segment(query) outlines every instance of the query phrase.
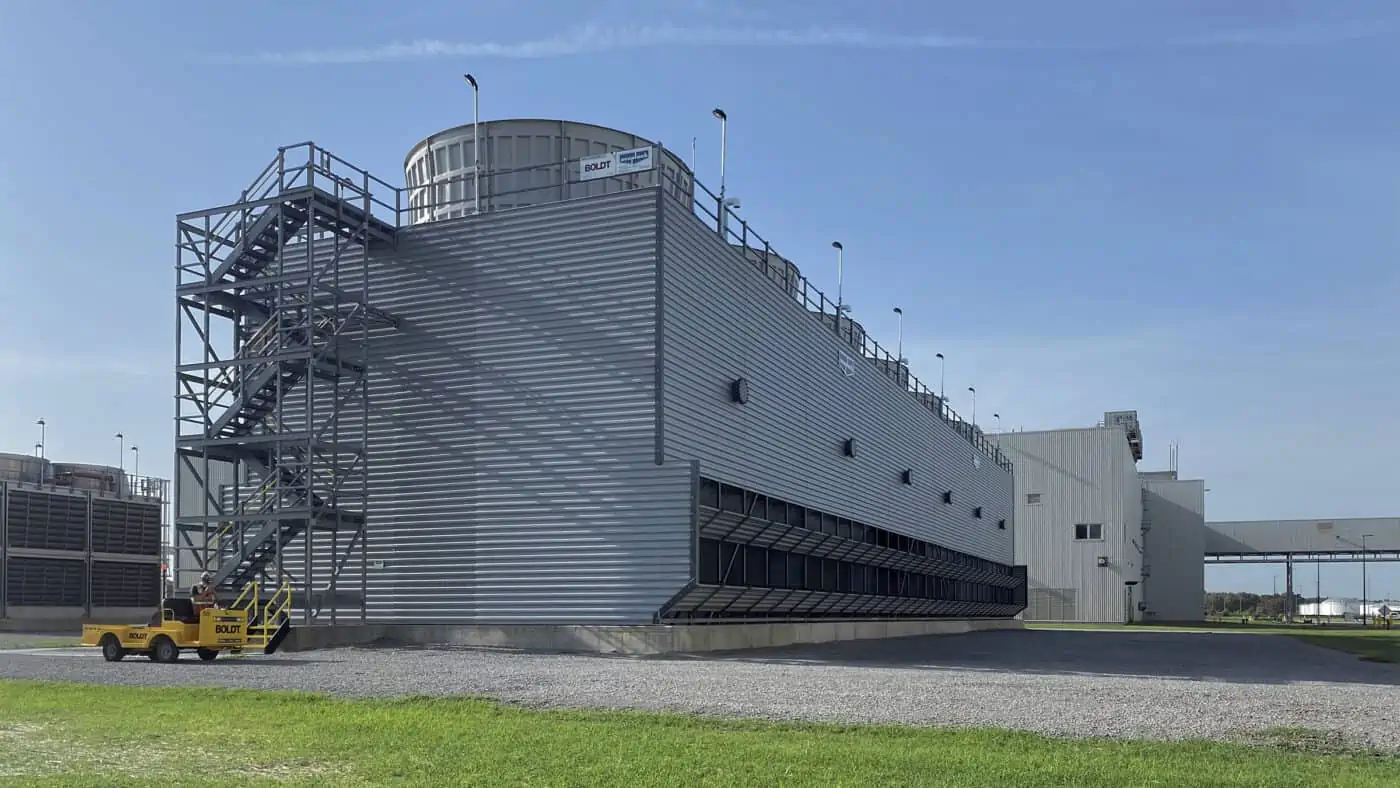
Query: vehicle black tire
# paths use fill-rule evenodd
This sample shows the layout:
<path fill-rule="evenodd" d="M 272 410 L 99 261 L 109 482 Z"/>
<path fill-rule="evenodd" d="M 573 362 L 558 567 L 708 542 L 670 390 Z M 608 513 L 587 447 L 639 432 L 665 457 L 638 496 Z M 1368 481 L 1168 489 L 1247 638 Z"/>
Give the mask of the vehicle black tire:
<path fill-rule="evenodd" d="M 204 648 L 197 649 L 197 654 L 200 660 L 205 661 L 213 661 L 217 657 L 219 652 L 217 650 Z"/>
<path fill-rule="evenodd" d="M 162 635 L 156 637 L 152 643 L 152 657 L 153 661 L 165 663 L 173 663 L 179 660 L 179 649 L 170 637 Z"/>
<path fill-rule="evenodd" d="M 107 633 L 101 639 L 100 644 L 104 659 L 109 662 L 115 662 L 120 661 L 125 657 L 126 651 L 121 645 L 119 640 L 113 633 Z"/>

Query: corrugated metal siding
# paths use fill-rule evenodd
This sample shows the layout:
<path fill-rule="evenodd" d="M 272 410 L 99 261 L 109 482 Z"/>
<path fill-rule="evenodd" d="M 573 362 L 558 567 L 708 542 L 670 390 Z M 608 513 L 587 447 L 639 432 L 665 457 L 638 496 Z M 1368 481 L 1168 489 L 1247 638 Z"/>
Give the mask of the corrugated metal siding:
<path fill-rule="evenodd" d="M 1121 427 L 1074 430 L 1006 433 L 993 436 L 1015 466 L 1015 562 L 1027 565 L 1032 604 L 1025 617 L 1030 620 L 1035 615 L 1073 615 L 1076 622 L 1123 622 L 1126 611 L 1125 580 L 1140 580 L 1141 556 L 1133 541 L 1141 545 L 1141 493 L 1131 452 Z M 1075 541 L 1074 526 L 1081 523 L 1102 523 L 1103 541 Z M 1108 556 L 1109 567 L 1097 567 L 1098 556 Z M 1027 504 L 1027 495 L 1040 495 L 1040 504 Z M 1053 595 L 1037 594 L 1036 589 L 1053 590 Z"/>
<path fill-rule="evenodd" d="M 1366 549 L 1378 551 L 1400 551 L 1400 518 L 1343 518 L 1330 520 L 1278 520 L 1211 522 L 1206 524 L 1205 551 L 1212 554 L 1234 554 L 1304 552 L 1359 552 L 1363 534 L 1373 534 L 1366 538 Z"/>
<path fill-rule="evenodd" d="M 395 257 L 372 262 L 372 303 L 404 320 L 401 329 L 374 341 L 371 358 L 369 602 L 372 621 L 585 623 L 646 622 L 691 578 L 691 468 L 685 462 L 655 465 L 656 192 L 639 191 L 422 225 L 402 232 Z M 359 590 L 357 560 L 337 584 L 348 592 Z M 324 581 L 328 558 L 317 559 L 316 573 Z M 289 567 L 301 562 L 294 547 L 287 554 Z M 342 423 L 354 423 L 352 406 Z"/>
<path fill-rule="evenodd" d="M 845 378 L 837 364 L 838 352 L 855 353 L 782 290 L 680 206 L 667 199 L 663 224 L 664 399 L 663 443 L 667 462 L 698 459 L 703 475 L 999 562 L 1012 560 L 1011 475 L 965 441 L 870 363 L 857 365 L 855 377 Z M 730 380 L 742 376 L 750 381 L 750 401 L 742 406 L 730 403 Z M 843 440 L 855 437 L 857 457 L 842 456 Z M 902 485 L 900 472 L 913 468 L 913 486 Z M 943 504 L 942 494 L 951 489 L 953 503 Z M 984 507 L 982 520 L 972 516 L 976 506 Z"/>
<path fill-rule="evenodd" d="M 1204 482 L 1199 480 L 1164 480 L 1144 479 L 1144 517 L 1151 527 L 1144 532 L 1145 558 L 1150 567 L 1150 575 L 1143 579 L 1143 598 L 1148 604 L 1148 612 L 1157 621 L 1193 621 L 1203 619 L 1204 593 Z"/>

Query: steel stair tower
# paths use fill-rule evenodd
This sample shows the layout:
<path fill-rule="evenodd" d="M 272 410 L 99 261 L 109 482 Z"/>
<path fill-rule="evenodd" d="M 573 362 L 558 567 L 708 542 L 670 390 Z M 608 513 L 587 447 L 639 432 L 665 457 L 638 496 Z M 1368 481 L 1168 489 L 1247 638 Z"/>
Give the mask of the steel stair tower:
<path fill-rule="evenodd" d="M 358 600 L 358 619 L 366 619 L 367 571 L 365 546 L 368 500 L 369 349 L 373 335 L 398 328 L 397 319 L 370 304 L 371 271 L 396 247 L 400 213 L 399 190 L 308 142 L 283 148 L 233 204 L 177 216 L 176 454 L 174 532 L 176 581 L 186 589 L 198 571 L 209 570 L 222 594 L 234 597 L 251 581 L 290 583 L 304 624 L 327 614 L 335 624 L 342 596 Z"/>

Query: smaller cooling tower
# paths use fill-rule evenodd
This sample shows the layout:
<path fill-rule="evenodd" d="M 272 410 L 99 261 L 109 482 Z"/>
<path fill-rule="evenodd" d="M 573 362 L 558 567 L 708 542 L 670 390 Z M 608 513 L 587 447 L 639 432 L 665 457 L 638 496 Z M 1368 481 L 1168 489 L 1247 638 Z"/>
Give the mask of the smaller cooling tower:
<path fill-rule="evenodd" d="M 849 342 L 853 349 L 862 352 L 865 348 L 866 334 L 861 324 L 845 316 L 841 316 L 838 329 L 837 316 L 831 313 L 819 313 L 815 310 L 809 310 L 816 314 L 820 314 L 821 319 L 827 328 Z"/>
<path fill-rule="evenodd" d="M 746 247 L 741 244 L 731 244 L 731 248 L 747 257 L 761 271 L 790 295 L 797 296 L 801 293 L 801 270 L 795 264 L 772 251 L 768 251 L 765 259 L 765 251 L 761 248 Z"/>
<path fill-rule="evenodd" d="M 0 453 L 0 481 L 11 481 L 32 484 L 43 484 L 49 476 L 48 470 L 49 462 L 37 456 L 12 453 Z"/>
<path fill-rule="evenodd" d="M 58 486 L 66 486 L 74 489 L 100 491 L 125 495 L 128 491 L 126 474 L 118 467 L 72 463 L 52 463 L 53 483 Z"/>

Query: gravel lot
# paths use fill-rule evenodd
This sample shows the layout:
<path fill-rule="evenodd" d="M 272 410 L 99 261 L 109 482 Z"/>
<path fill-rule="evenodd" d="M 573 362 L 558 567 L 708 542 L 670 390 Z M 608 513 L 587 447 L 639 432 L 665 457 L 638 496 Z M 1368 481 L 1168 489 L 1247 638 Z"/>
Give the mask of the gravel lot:
<path fill-rule="evenodd" d="M 993 725 L 1064 736 L 1234 739 L 1277 726 L 1298 726 L 1332 733 L 1348 745 L 1400 751 L 1400 666 L 1370 663 L 1282 636 L 1151 632 L 1003 631 L 964 635 L 807 646 L 714 656 L 625 658 L 458 649 L 347 649 L 199 662 L 188 656 L 176 665 L 158 665 L 140 657 L 109 665 L 91 650 L 0 651 L 0 678 L 32 678 L 135 685 L 199 685 L 316 691 L 348 696 L 472 694 L 535 706 L 663 709 L 717 715 L 847 722 L 886 722 L 937 725 Z"/>

